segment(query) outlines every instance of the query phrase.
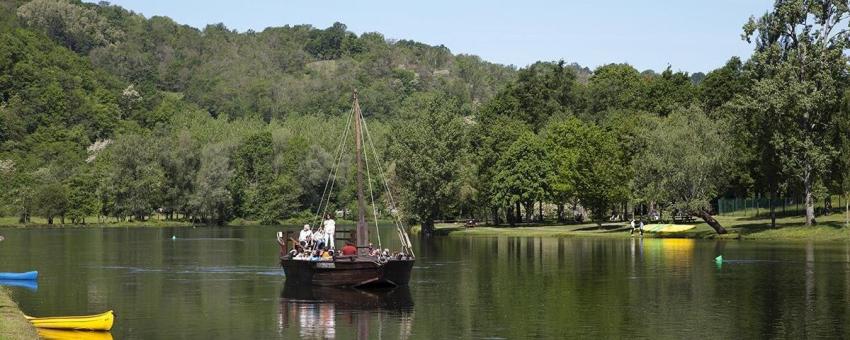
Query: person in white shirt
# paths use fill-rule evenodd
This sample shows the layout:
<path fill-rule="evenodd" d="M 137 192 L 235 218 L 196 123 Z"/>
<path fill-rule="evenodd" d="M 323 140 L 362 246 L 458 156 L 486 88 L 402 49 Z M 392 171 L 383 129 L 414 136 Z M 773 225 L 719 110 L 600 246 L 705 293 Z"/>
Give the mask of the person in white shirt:
<path fill-rule="evenodd" d="M 309 225 L 310 224 L 305 224 L 302 230 L 299 235 L 299 239 L 298 240 L 302 247 L 306 247 L 309 242 L 312 235 L 313 234 Z"/>
<path fill-rule="evenodd" d="M 314 232 L 312 236 L 313 242 L 314 240 L 315 249 L 321 249 L 325 247 L 326 242 L 326 238 L 325 231 L 321 228 L 320 228 Z"/>
<path fill-rule="evenodd" d="M 326 214 L 325 219 L 323 223 L 323 228 L 325 232 L 326 237 L 325 238 L 326 245 L 331 249 L 335 249 L 335 237 L 334 239 L 335 231 L 335 221 L 332 219 L 330 214 Z"/>

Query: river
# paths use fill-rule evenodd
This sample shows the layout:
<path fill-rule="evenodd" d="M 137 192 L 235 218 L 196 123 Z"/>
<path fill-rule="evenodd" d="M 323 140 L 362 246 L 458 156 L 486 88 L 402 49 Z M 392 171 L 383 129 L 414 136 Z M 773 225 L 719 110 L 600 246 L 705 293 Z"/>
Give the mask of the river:
<path fill-rule="evenodd" d="M 13 295 L 25 313 L 36 316 L 93 314 L 113 309 L 117 319 L 111 334 L 116 339 L 240 339 L 311 338 L 430 339 L 475 338 L 495 339 L 589 337 L 598 338 L 740 338 L 809 337 L 850 338 L 850 243 L 829 243 L 595 238 L 438 238 L 414 241 L 418 258 L 409 288 L 378 292 L 334 289 L 307 289 L 287 286 L 277 262 L 278 247 L 273 237 L 277 227 L 113 228 L 66 228 L 0 229 L 6 240 L 0 243 L 0 271 L 40 271 L 38 286 L 12 288 Z M 725 262 L 716 263 L 715 256 L 723 255 Z"/>

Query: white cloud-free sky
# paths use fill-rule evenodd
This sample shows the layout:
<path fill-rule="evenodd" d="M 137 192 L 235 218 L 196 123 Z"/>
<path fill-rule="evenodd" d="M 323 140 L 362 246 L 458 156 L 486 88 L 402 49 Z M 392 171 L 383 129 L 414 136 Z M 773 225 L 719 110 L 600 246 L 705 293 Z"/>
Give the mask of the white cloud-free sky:
<path fill-rule="evenodd" d="M 113 0 L 112 3 L 146 16 L 167 16 L 180 23 L 202 28 L 208 24 L 221 22 L 230 28 L 243 32 L 249 29 L 260 31 L 269 26 L 309 24 L 323 29 L 338 21 L 347 25 L 349 30 L 358 34 L 377 31 L 392 39 L 410 39 L 434 45 L 444 44 L 455 53 L 474 54 L 492 62 L 524 66 L 539 60 L 565 60 L 593 68 L 608 63 L 628 62 L 640 70 L 648 69 L 662 70 L 669 65 L 675 70 L 694 72 L 706 72 L 723 65 L 731 56 L 749 57 L 753 47 L 740 39 L 741 27 L 751 15 L 759 16 L 771 8 L 773 2 L 769 0 L 714 0 L 710 1 L 676 0 L 545 1 L 539 0 L 513 1 L 489 1 L 435 0 L 410 2 L 382 0 L 374 1 L 329 0 L 285 1 L 261 0 L 249 1 L 187 0 Z"/>

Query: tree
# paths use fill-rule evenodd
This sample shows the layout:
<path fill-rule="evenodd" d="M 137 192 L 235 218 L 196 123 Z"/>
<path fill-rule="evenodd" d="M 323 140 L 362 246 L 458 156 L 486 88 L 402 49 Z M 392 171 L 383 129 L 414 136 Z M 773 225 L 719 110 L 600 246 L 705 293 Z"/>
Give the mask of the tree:
<path fill-rule="evenodd" d="M 551 124 L 546 131 L 547 140 L 552 147 L 552 153 L 557 159 L 552 181 L 556 190 L 554 196 L 561 200 L 565 200 L 572 196 L 583 206 L 590 209 L 593 219 L 600 225 L 609 209 L 616 204 L 625 201 L 628 195 L 627 191 L 629 172 L 624 163 L 624 157 L 614 136 L 592 123 L 584 123 L 574 118 Z"/>
<path fill-rule="evenodd" d="M 162 207 L 168 219 L 175 218 L 174 214 L 181 212 L 185 215 L 189 198 L 193 191 L 194 180 L 200 166 L 199 148 L 187 130 L 178 130 L 174 136 L 169 136 L 162 150 L 159 154 L 159 162 L 164 170 L 165 182 L 163 186 L 163 201 Z"/>
<path fill-rule="evenodd" d="M 272 166 L 274 158 L 272 132 L 262 131 L 249 136 L 238 146 L 233 156 L 234 172 L 232 188 L 234 199 L 235 214 L 239 217 L 258 217 L 263 203 L 260 192 L 264 187 L 271 184 L 275 178 Z"/>
<path fill-rule="evenodd" d="M 98 157 L 97 161 L 104 162 L 108 165 L 101 183 L 102 188 L 101 192 L 106 195 L 106 200 L 111 203 L 105 206 L 113 216 L 120 218 L 131 216 L 139 220 L 143 220 L 160 206 L 161 201 L 162 185 L 164 181 L 164 173 L 160 165 L 157 161 L 157 154 L 159 147 L 154 140 L 139 134 L 120 135 L 112 145 L 108 146 L 103 157 Z"/>
<path fill-rule="evenodd" d="M 724 66 L 708 73 L 703 81 L 698 86 L 697 91 L 706 113 L 711 114 L 739 94 L 743 94 L 750 84 L 749 80 L 744 73 L 742 61 L 737 57 L 732 57 Z"/>
<path fill-rule="evenodd" d="M 71 219 L 71 223 L 75 224 L 80 223 L 85 224 L 85 218 L 96 215 L 100 208 L 98 203 L 96 187 L 96 181 L 88 165 L 84 165 L 77 169 L 68 182 L 67 188 L 68 200 L 68 209 L 67 214 Z"/>
<path fill-rule="evenodd" d="M 589 80 L 587 86 L 588 110 L 593 114 L 615 109 L 629 109 L 636 108 L 641 95 L 643 91 L 643 84 L 640 73 L 634 68 L 627 64 L 610 64 L 599 67 L 595 70 Z"/>
<path fill-rule="evenodd" d="M 681 72 L 673 72 L 669 66 L 659 76 L 649 77 L 645 78 L 644 93 L 640 95 L 639 107 L 645 111 L 666 117 L 676 106 L 686 106 L 691 104 L 695 97 L 696 89 L 687 73 Z"/>
<path fill-rule="evenodd" d="M 66 44 L 75 51 L 84 53 L 98 46 L 103 46 L 115 42 L 122 37 L 123 33 L 112 26 L 94 10 L 65 1 L 57 0 L 34 0 L 19 7 L 17 13 L 20 18 L 29 25 L 41 29 L 53 38 Z"/>
<path fill-rule="evenodd" d="M 412 119 L 398 126 L 396 135 L 392 136 L 390 141 L 392 158 L 395 165 L 395 172 L 400 185 L 404 190 L 404 203 L 422 224 L 423 232 L 428 235 L 434 231 L 434 220 L 445 213 L 446 208 L 452 205 L 458 196 L 458 181 L 462 155 L 465 151 L 465 127 L 460 117 L 460 107 L 457 101 L 438 95 L 429 94 L 414 96 L 407 100 L 406 107 L 407 113 Z"/>
<path fill-rule="evenodd" d="M 756 48 L 750 63 L 756 75 L 756 79 L 752 96 L 755 101 L 767 102 L 776 110 L 769 110 L 771 117 L 780 127 L 771 137 L 769 142 L 776 150 L 781 166 L 781 172 L 788 178 L 793 178 L 802 185 L 805 198 L 807 227 L 815 223 L 814 208 L 814 193 L 835 154 L 835 150 L 825 137 L 832 126 L 842 98 L 843 86 L 847 82 L 848 59 L 843 53 L 850 45 L 850 35 L 845 25 L 850 12 L 846 3 L 816 0 L 780 0 L 775 2 L 773 10 L 757 20 L 751 17 L 744 27 L 743 38 L 749 42 L 755 37 Z"/>
<path fill-rule="evenodd" d="M 202 221 L 220 224 L 224 224 L 231 215 L 232 211 L 232 201 L 231 193 L 228 189 L 233 173 L 229 166 L 229 161 L 224 147 L 219 144 L 213 144 L 204 147 L 200 154 L 200 167 L 193 180 L 194 191 L 188 198 L 188 209 Z"/>
<path fill-rule="evenodd" d="M 290 176 L 284 175 L 280 175 L 273 181 L 261 187 L 258 199 L 260 206 L 257 215 L 261 224 L 271 225 L 278 224 L 278 220 L 287 218 L 297 211 L 299 206 L 298 199 L 301 194 L 300 189 L 297 184 Z"/>
<path fill-rule="evenodd" d="M 510 117 L 494 114 L 484 113 L 479 115 L 478 121 L 472 126 L 470 136 L 470 144 L 472 156 L 477 165 L 476 182 L 476 189 L 479 193 L 478 197 L 483 197 L 480 204 L 490 207 L 493 223 L 500 224 L 500 218 L 499 209 L 510 208 L 489 198 L 496 196 L 498 183 L 494 180 L 498 169 L 496 165 L 508 148 L 521 136 L 526 133 L 531 133 L 531 129 L 521 121 Z"/>
<path fill-rule="evenodd" d="M 521 204 L 525 207 L 526 220 L 530 221 L 533 211 L 534 202 L 542 202 L 547 199 L 550 191 L 549 175 L 552 171 L 550 157 L 544 142 L 531 132 L 527 132 L 519 137 L 506 151 L 496 165 L 496 173 L 494 178 L 495 194 L 492 198 L 497 204 L 510 207 Z M 515 218 L 521 216 L 518 208 L 514 213 Z M 510 219 L 511 225 L 517 219 Z"/>
<path fill-rule="evenodd" d="M 721 123 L 708 118 L 699 107 L 694 105 L 686 109 L 678 109 L 658 124 L 649 132 L 650 136 L 647 146 L 637 160 L 636 166 L 640 169 L 636 174 L 637 187 L 647 197 L 666 204 L 671 204 L 680 212 L 702 218 L 720 235 L 727 232 L 710 214 L 711 209 L 710 200 L 714 199 L 725 185 L 727 178 L 727 170 L 725 164 L 729 149 Z"/>
<path fill-rule="evenodd" d="M 49 174 L 46 169 L 41 169 L 42 182 L 35 189 L 34 201 L 35 203 L 35 213 L 46 218 L 49 224 L 53 224 L 54 218 L 61 215 L 64 223 L 64 215 L 68 208 L 68 192 L 67 188 Z"/>
<path fill-rule="evenodd" d="M 580 97 L 577 92 L 576 77 L 574 70 L 566 66 L 564 60 L 557 63 L 539 62 L 519 71 L 516 81 L 508 84 L 484 109 L 489 114 L 505 115 L 527 123 L 533 131 L 539 131 L 553 115 L 563 112 L 577 111 Z"/>

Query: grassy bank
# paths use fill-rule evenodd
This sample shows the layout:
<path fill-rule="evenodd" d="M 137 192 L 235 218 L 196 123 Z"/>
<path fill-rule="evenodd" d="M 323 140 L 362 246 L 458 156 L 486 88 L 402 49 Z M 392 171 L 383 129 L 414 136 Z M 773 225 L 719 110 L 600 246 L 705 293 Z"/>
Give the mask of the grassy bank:
<path fill-rule="evenodd" d="M 705 222 L 696 223 L 696 228 L 683 233 L 655 234 L 646 233 L 645 237 L 721 238 L 796 240 L 816 240 L 821 241 L 850 240 L 850 228 L 844 228 L 844 214 L 831 214 L 833 215 L 817 217 L 818 225 L 811 227 L 805 227 L 803 216 L 787 217 L 777 219 L 776 228 L 771 228 L 770 220 L 764 218 L 733 216 L 717 216 L 718 221 L 730 232 L 726 235 L 718 235 Z M 472 228 L 466 228 L 461 224 L 436 224 L 436 234 L 457 237 L 497 236 L 532 237 L 630 237 L 629 228 L 625 222 L 617 223 L 603 223 L 601 227 L 595 223 L 567 224 L 533 224 L 519 225 L 515 227 L 505 226 L 491 226 L 485 225 Z M 414 228 L 414 233 L 418 232 L 418 226 Z"/>
<path fill-rule="evenodd" d="M 0 339 L 6 340 L 29 339 L 39 339 L 35 329 L 25 318 L 15 302 L 11 299 L 8 290 L 0 286 Z"/>
<path fill-rule="evenodd" d="M 192 226 L 192 222 L 182 221 L 166 220 L 163 218 L 157 217 L 151 218 L 145 221 L 128 221 L 118 222 L 114 219 L 108 219 L 104 221 L 98 221 L 96 217 L 86 218 L 87 224 L 71 224 L 69 220 L 65 221 L 70 223 L 61 224 L 59 218 L 55 218 L 52 225 L 48 224 L 46 219 L 39 217 L 32 217 L 29 223 L 23 224 L 18 222 L 18 217 L 12 216 L 0 217 L 0 227 L 10 227 L 14 228 L 27 227 L 84 227 L 88 226 L 109 227 L 124 227 L 128 226 L 151 227 L 177 227 Z"/>
<path fill-rule="evenodd" d="M 58 218 L 54 218 L 54 224 L 50 225 L 45 218 L 37 217 L 32 217 L 30 223 L 22 224 L 18 222 L 18 217 L 14 216 L 0 216 L 0 227 L 18 228 L 33 227 L 143 227 L 188 227 L 200 225 L 184 220 L 166 220 L 164 216 L 159 215 L 155 215 L 145 221 L 116 221 L 113 217 L 99 222 L 96 217 L 86 218 L 87 224 L 70 224 L 72 223 L 61 224 Z M 265 225 L 256 220 L 250 220 L 239 218 L 227 222 L 226 226 L 258 226 Z M 289 219 L 278 221 L 280 225 L 301 225 L 307 222 L 311 223 L 315 222 L 312 218 L 294 217 Z M 356 221 L 350 220 L 337 219 L 337 224 L 345 227 L 356 224 Z M 393 220 L 385 219 L 379 219 L 379 223 L 386 224 L 391 224 Z"/>

